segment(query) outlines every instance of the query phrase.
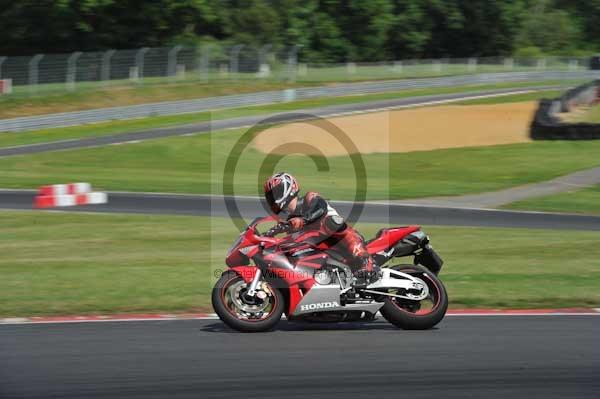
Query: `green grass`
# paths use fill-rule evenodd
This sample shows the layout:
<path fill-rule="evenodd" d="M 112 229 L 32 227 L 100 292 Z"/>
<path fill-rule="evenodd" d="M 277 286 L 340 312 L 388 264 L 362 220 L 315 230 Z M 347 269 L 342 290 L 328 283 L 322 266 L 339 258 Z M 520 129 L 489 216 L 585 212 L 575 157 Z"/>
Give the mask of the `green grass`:
<path fill-rule="evenodd" d="M 517 88 L 533 85 L 531 83 L 511 84 L 483 85 L 426 89 L 405 90 L 396 92 L 324 98 L 265 105 L 187 114 L 144 118 L 122 121 L 116 121 L 62 128 L 55 128 L 24 132 L 8 132 L 0 133 L 0 147 L 6 147 L 89 137 L 100 136 L 137 131 L 169 126 L 203 122 L 210 120 L 225 119 L 237 117 L 264 114 L 281 111 L 288 111 L 309 108 L 366 102 L 371 101 L 439 94 L 470 92 L 513 87 Z M 519 100 L 518 96 L 506 96 L 484 100 L 503 102 L 516 100 L 505 99 L 514 97 Z M 533 96 L 538 93 L 533 93 L 528 96 Z"/>
<path fill-rule="evenodd" d="M 207 293 L 206 258 L 210 228 L 207 219 L 198 218 L 101 215 L 85 215 L 2 212 L 2 229 L 0 233 L 0 245 L 2 252 L 0 259 L 0 315 L 80 313 L 146 310 L 161 310 L 165 311 L 206 308 L 208 301 Z"/>
<path fill-rule="evenodd" d="M 513 209 L 572 213 L 595 214 L 600 214 L 600 184 L 592 187 L 564 192 L 559 194 L 534 198 L 513 203 L 506 205 L 505 208 Z"/>
<path fill-rule="evenodd" d="M 31 95 L 26 91 L 7 96 L 0 96 L 0 119 L 8 118 L 100 108 L 189 99 L 281 89 L 301 86 L 297 84 L 256 80 L 247 80 L 242 83 L 233 80 L 231 81 L 218 81 L 207 83 L 202 83 L 198 81 L 175 83 L 159 83 L 115 85 L 104 86 L 96 84 L 90 85 L 83 84 L 77 91 L 71 92 L 47 90 L 43 90 L 37 95 Z"/>
<path fill-rule="evenodd" d="M 216 270 L 223 268 L 223 257 L 237 234 L 229 221 L 215 218 L 171 216 L 88 214 L 2 211 L 0 215 L 3 225 L 0 235 L 0 316 L 12 316 L 125 312 L 177 312 L 210 310 L 209 297 Z M 599 306 L 600 299 L 600 233 L 590 232 L 481 228 L 426 227 L 435 246 L 446 261 L 441 276 L 447 286 L 452 307 L 501 307 L 522 308 L 542 307 Z M 380 226 L 360 225 L 359 229 L 368 237 Z"/>
<path fill-rule="evenodd" d="M 244 131 L 232 131 L 187 137 L 175 137 L 130 144 L 10 157 L 0 159 L 0 188 L 34 188 L 45 184 L 75 181 L 88 181 L 100 189 L 187 193 L 222 193 L 221 188 L 224 166 L 234 144 Z M 390 154 L 368 154 L 361 157 L 367 168 L 367 199 L 396 199 L 446 195 L 457 195 L 490 191 L 523 184 L 548 180 L 572 172 L 600 165 L 600 141 L 541 141 L 529 143 Z M 239 157 L 239 163 L 235 172 L 234 186 L 236 194 L 258 195 L 258 172 L 263 162 L 267 162 L 267 169 L 288 170 L 299 177 L 304 188 L 321 192 L 329 198 L 353 199 L 355 188 L 354 172 L 350 156 L 328 157 L 329 171 L 318 172 L 312 160 L 302 155 L 289 155 L 280 160 L 267 158 L 250 145 Z"/>

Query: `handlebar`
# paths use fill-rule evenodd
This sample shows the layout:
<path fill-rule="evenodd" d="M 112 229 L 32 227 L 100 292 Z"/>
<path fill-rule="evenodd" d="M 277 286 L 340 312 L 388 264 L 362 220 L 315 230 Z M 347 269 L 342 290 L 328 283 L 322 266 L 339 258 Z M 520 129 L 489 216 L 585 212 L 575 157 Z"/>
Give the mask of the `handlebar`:
<path fill-rule="evenodd" d="M 273 237 L 272 237 L 261 235 L 256 234 L 256 230 L 254 229 L 249 229 L 246 234 L 246 236 L 249 240 L 250 241 L 255 243 L 264 242 L 275 244 L 281 240 Z"/>
<path fill-rule="evenodd" d="M 250 241 L 256 243 L 263 242 L 267 243 L 276 244 L 282 240 L 272 236 L 256 234 L 258 233 L 256 226 L 261 223 L 276 220 L 273 216 L 267 216 L 269 217 L 255 219 L 248 227 L 246 234 L 246 238 Z M 268 231 L 273 233 L 273 235 L 288 231 L 290 230 L 291 226 L 288 222 L 280 222 L 279 226 L 275 226 Z M 280 227 L 276 229 L 275 227 Z"/>

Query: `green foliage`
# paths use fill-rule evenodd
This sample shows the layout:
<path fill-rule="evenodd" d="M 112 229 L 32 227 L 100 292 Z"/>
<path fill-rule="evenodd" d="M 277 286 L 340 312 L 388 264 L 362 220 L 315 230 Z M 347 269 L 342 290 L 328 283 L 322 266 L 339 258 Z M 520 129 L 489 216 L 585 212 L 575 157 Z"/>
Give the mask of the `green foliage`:
<path fill-rule="evenodd" d="M 548 0 L 537 0 L 533 11 L 527 14 L 520 31 L 516 39 L 517 45 L 528 48 L 537 48 L 547 53 L 560 54 L 569 54 L 576 46 L 578 37 L 581 36 L 578 25 L 568 12 L 561 10 L 551 9 Z"/>
<path fill-rule="evenodd" d="M 521 58 L 535 58 L 542 57 L 545 55 L 541 48 L 534 46 L 528 46 L 526 47 L 521 47 L 517 49 L 514 53 L 515 56 Z"/>
<path fill-rule="evenodd" d="M 507 55 L 514 54 L 531 54 L 531 49 L 538 48 L 545 54 L 587 53 L 600 49 L 600 0 L 577 2 L 562 0 L 314 0 L 161 0 L 141 2 L 136 0 L 24 0 L 5 3 L 0 9 L 0 55 L 12 55 L 129 48 L 178 44 L 196 45 L 200 42 L 217 41 L 224 44 L 239 43 L 254 47 L 267 43 L 273 44 L 276 50 L 296 43 L 303 46 L 300 56 L 304 61 L 321 62 L 368 61 L 388 59 L 431 58 Z"/>

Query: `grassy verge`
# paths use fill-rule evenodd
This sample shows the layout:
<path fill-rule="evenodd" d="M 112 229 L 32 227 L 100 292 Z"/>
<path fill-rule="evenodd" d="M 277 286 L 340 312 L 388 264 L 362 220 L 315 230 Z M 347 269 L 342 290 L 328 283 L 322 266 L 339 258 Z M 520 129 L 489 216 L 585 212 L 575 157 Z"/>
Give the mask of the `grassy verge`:
<path fill-rule="evenodd" d="M 268 113 L 336 105 L 350 104 L 381 100 L 438 94 L 445 94 L 489 90 L 514 87 L 517 89 L 533 83 L 525 84 L 511 84 L 483 85 L 426 89 L 416 89 L 385 93 L 336 97 L 329 97 L 260 106 L 254 106 L 187 114 L 144 118 L 122 121 L 117 121 L 62 128 L 57 128 L 15 133 L 8 132 L 0 134 L 0 147 L 6 147 L 89 137 L 100 136 L 137 131 L 169 126 L 204 122 L 210 120 L 225 119 L 244 116 L 267 114 Z M 502 102 L 523 101 L 520 96 L 508 96 L 481 100 Z M 532 98 L 540 98 L 545 92 L 526 94 Z"/>
<path fill-rule="evenodd" d="M 226 219 L 194 217 L 22 212 L 0 212 L 4 226 L 0 233 L 0 243 L 3 249 L 0 259 L 0 316 L 162 311 L 210 311 L 209 298 L 215 269 L 223 268 L 222 259 L 237 233 Z M 427 227 L 427 231 L 446 262 L 441 275 L 448 288 L 452 307 L 541 307 L 598 306 L 600 302 L 600 247 L 596 244 L 600 238 L 598 232 L 570 232 L 566 234 L 562 231 L 479 228 Z M 372 236 L 379 226 L 363 224 L 358 227 L 367 236 Z"/>
<path fill-rule="evenodd" d="M 105 87 L 98 85 L 87 87 L 85 85 L 75 92 L 58 91 L 32 96 L 26 93 L 0 97 L 0 119 L 17 117 L 100 108 L 189 99 L 272 90 L 295 87 L 300 85 L 282 82 L 267 82 L 259 80 L 247 80 L 242 83 L 233 81 L 220 81 L 204 84 L 199 82 L 167 83 L 154 84 L 110 86 Z"/>
<path fill-rule="evenodd" d="M 185 137 L 176 137 L 122 145 L 11 157 L 0 159 L 0 188 L 34 188 L 44 184 L 74 181 L 89 181 L 96 187 L 111 190 L 148 191 L 187 193 L 219 193 L 226 161 L 234 145 L 244 130 Z M 361 157 L 367 167 L 367 199 L 396 199 L 484 192 L 529 183 L 543 181 L 572 172 L 600 165 L 600 141 L 551 141 L 493 146 L 461 148 L 406 153 L 368 154 Z M 328 157 L 329 171 L 318 172 L 313 162 L 303 155 L 289 155 L 280 160 L 269 158 L 250 146 L 240 156 L 234 180 L 235 194 L 257 195 L 258 172 L 264 161 L 274 169 L 290 171 L 302 179 L 303 187 L 318 191 L 331 198 L 342 199 L 354 199 L 355 177 L 350 156 Z"/>
<path fill-rule="evenodd" d="M 600 185 L 596 185 L 585 189 L 570 191 L 554 195 L 534 198 L 509 204 L 505 208 L 513 209 L 542 211 L 555 212 L 580 213 L 587 214 L 600 214 Z"/>

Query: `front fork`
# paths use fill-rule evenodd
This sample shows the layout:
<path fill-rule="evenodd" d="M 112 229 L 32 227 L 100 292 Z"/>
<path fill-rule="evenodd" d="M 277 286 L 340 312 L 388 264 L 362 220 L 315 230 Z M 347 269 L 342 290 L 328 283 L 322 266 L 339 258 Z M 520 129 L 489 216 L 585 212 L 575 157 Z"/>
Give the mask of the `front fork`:
<path fill-rule="evenodd" d="M 246 291 L 246 295 L 250 297 L 254 297 L 256 295 L 257 289 L 260 283 L 262 272 L 260 268 L 257 268 L 257 270 L 254 277 L 251 282 L 247 292 Z"/>
<path fill-rule="evenodd" d="M 264 243 L 261 242 L 259 245 L 259 252 L 252 257 L 256 265 L 257 270 L 249 286 L 246 294 L 248 297 L 252 297 L 256 296 L 257 290 L 261 281 L 262 273 L 262 267 L 266 268 L 266 266 L 262 259 L 262 257 L 257 255 L 262 255 L 262 251 L 264 250 Z"/>

